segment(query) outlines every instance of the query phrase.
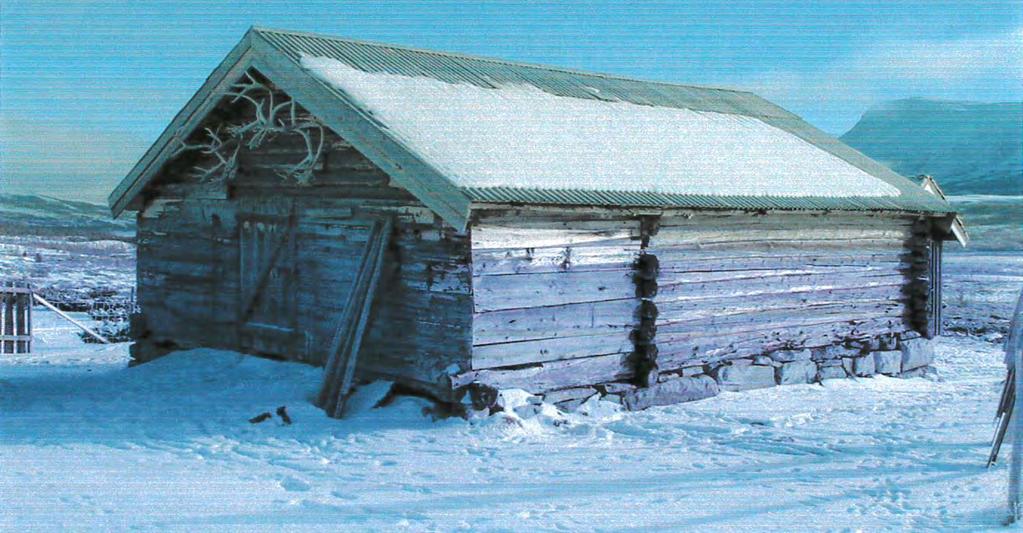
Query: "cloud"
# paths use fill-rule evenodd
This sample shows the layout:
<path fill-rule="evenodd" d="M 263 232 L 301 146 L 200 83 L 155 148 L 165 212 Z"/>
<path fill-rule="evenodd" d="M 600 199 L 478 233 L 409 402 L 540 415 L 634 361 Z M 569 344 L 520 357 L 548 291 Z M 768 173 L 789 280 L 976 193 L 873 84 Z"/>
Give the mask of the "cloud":
<path fill-rule="evenodd" d="M 930 82 L 946 85 L 953 83 L 961 83 L 992 76 L 1004 80 L 1018 80 L 1023 72 L 1023 27 L 1005 34 L 993 36 L 977 37 L 941 42 L 926 41 L 908 42 L 888 42 L 868 49 L 850 65 L 852 73 L 882 79 L 898 79 L 915 82 Z"/>
<path fill-rule="evenodd" d="M 784 70 L 763 71 L 735 78 L 731 83 L 754 91 L 791 109 L 827 129 L 839 133 L 850 127 L 865 109 L 882 100 L 915 96 L 986 101 L 1023 99 L 1023 27 L 1001 34 L 941 41 L 886 38 L 839 58 L 822 69 L 810 71 L 796 67 Z M 814 53 L 808 45 L 808 54 Z"/>

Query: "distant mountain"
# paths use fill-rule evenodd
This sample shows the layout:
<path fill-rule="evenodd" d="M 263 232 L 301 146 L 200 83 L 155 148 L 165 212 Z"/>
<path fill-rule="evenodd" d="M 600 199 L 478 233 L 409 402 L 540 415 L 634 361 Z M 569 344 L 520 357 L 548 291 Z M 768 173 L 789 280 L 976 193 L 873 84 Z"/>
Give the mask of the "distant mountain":
<path fill-rule="evenodd" d="M 114 220 L 109 210 L 105 205 L 79 201 L 66 200 L 40 195 L 0 194 L 0 235 L 13 236 L 55 236 L 73 238 L 83 240 L 96 240 L 111 239 L 132 241 L 134 236 L 134 220 L 130 217 Z"/>
<path fill-rule="evenodd" d="M 983 103 L 933 100 L 914 98 L 887 102 L 870 108 L 853 128 L 841 136 L 841 140 L 872 158 L 889 166 L 898 173 L 910 177 L 925 174 L 934 176 L 947 194 L 954 195 L 978 194 L 1023 195 L 1023 102 L 997 103 Z"/>

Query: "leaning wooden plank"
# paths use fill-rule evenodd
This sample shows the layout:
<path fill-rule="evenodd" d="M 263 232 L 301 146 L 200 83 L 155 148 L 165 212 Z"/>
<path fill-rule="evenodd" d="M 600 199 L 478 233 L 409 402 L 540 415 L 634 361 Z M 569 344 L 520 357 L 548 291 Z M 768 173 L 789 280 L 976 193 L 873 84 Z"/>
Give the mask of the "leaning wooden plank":
<path fill-rule="evenodd" d="M 1020 495 L 1021 471 L 1023 471 L 1023 420 L 1020 416 L 1019 401 L 1021 396 L 1018 391 L 1023 390 L 1023 372 L 1019 372 L 1023 364 L 1023 291 L 1021 291 L 1011 322 L 1009 334 L 1005 346 L 1005 363 L 1015 369 L 1014 376 L 1014 388 L 1017 394 L 1014 394 L 1012 410 L 1016 413 L 1015 417 L 1010 416 L 1013 437 L 1012 452 L 1012 460 L 1010 465 L 1008 499 L 1012 520 L 1017 521 L 1021 516 Z"/>
<path fill-rule="evenodd" d="M 337 378 L 342 360 L 342 351 L 346 342 L 350 337 L 358 303 L 358 294 L 367 274 L 365 267 L 373 251 L 372 239 L 364 246 L 354 280 L 349 289 L 347 299 L 333 334 L 327 360 L 324 371 L 324 382 L 317 400 L 317 405 L 331 413 L 327 406 L 331 404 L 331 399 L 336 397 L 340 383 Z M 375 226 L 371 230 L 371 234 L 377 230 Z"/>
<path fill-rule="evenodd" d="M 354 302 L 348 325 L 338 329 L 347 333 L 342 341 L 339 352 L 332 353 L 334 375 L 325 374 L 324 390 L 326 394 L 323 405 L 329 416 L 340 418 L 343 414 L 346 398 L 351 389 L 360 349 L 368 324 L 376 290 L 378 286 L 388 240 L 392 229 L 392 221 L 388 218 L 381 224 L 374 224 L 373 237 L 369 244 L 366 261 L 360 270 L 357 282 L 350 297 Z"/>
<path fill-rule="evenodd" d="M 373 303 L 380 277 L 388 238 L 391 231 L 391 220 L 387 218 L 380 233 L 374 244 L 374 257 L 371 265 L 368 266 L 370 278 L 368 287 L 366 288 L 355 331 L 349 344 L 342 382 L 333 413 L 333 417 L 342 418 L 346 399 L 351 389 L 357 364 L 357 360 L 370 317 Z"/>
<path fill-rule="evenodd" d="M 106 344 L 111 344 L 107 339 L 84 324 L 71 317 L 37 294 L 33 294 L 34 299 L 42 305 L 54 312 L 63 318 L 81 329 L 86 333 L 96 339 L 100 342 Z"/>

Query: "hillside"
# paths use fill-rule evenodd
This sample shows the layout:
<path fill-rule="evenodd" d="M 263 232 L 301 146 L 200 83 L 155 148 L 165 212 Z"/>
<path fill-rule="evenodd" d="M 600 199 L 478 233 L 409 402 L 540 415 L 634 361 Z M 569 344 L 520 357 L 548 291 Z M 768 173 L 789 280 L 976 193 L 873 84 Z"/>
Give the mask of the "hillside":
<path fill-rule="evenodd" d="M 107 239 L 132 241 L 134 236 L 134 224 L 130 217 L 114 220 L 107 206 L 87 202 L 58 199 L 49 196 L 4 194 L 0 193 L 0 234 L 10 236 L 56 236 L 82 240 L 96 240 Z"/>
<path fill-rule="evenodd" d="M 1023 195 L 1023 102 L 999 103 L 982 103 L 932 100 L 916 98 L 882 103 L 869 109 L 855 126 L 840 138 L 844 142 L 906 176 L 933 175 L 949 195 L 981 194 L 994 195 Z"/>
<path fill-rule="evenodd" d="M 49 299 L 66 308 L 86 306 L 97 295 L 130 294 L 135 282 L 134 221 L 129 217 L 114 221 L 104 205 L 63 200 L 43 196 L 0 194 L 0 278 L 27 280 Z"/>

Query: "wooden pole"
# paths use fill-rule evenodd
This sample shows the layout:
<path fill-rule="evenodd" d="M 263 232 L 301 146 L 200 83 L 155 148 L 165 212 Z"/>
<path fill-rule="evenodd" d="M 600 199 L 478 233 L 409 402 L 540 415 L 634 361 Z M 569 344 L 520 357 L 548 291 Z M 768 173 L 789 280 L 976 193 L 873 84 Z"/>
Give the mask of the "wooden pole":
<path fill-rule="evenodd" d="M 108 340 L 84 324 L 71 317 L 37 294 L 32 294 L 35 300 L 45 307 L 56 313 L 63 318 L 81 329 L 89 335 L 96 339 L 103 344 L 111 344 Z"/>
<path fill-rule="evenodd" d="M 1021 414 L 1020 398 L 1023 394 L 1018 394 L 1023 388 L 1023 357 L 1023 291 L 1021 291 L 1013 316 L 1008 337 L 1005 344 L 1006 356 L 1006 363 L 1012 365 L 1015 383 L 1015 394 L 1013 411 L 1015 415 L 1011 419 L 1013 441 L 1012 448 L 1012 459 L 1009 471 L 1009 483 L 1008 500 L 1010 511 L 1010 521 L 1014 522 L 1020 519 L 1020 492 L 1021 470 L 1023 470 L 1023 418 Z"/>

